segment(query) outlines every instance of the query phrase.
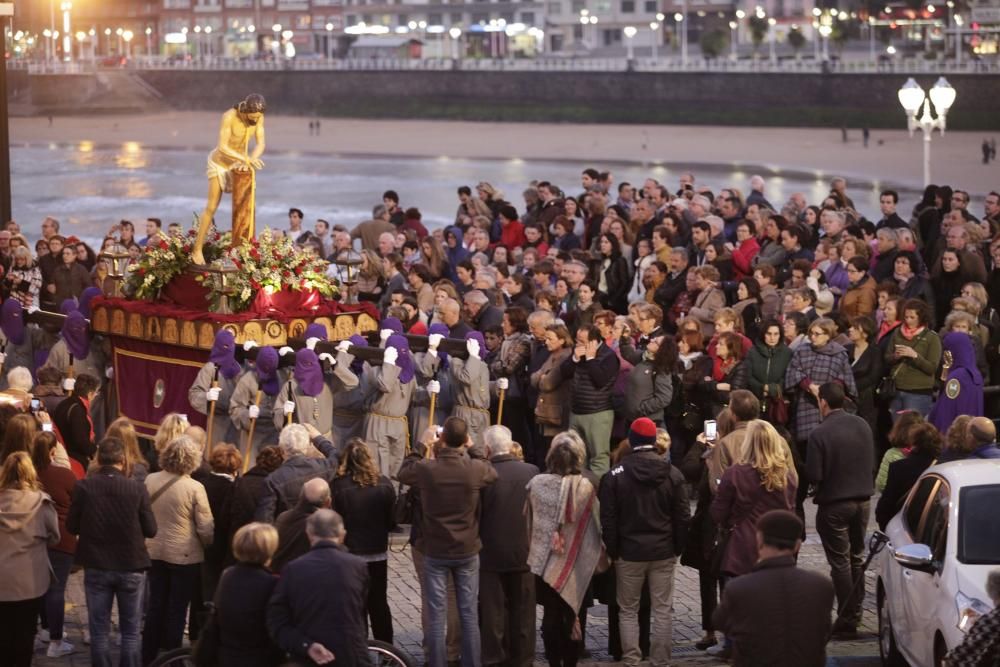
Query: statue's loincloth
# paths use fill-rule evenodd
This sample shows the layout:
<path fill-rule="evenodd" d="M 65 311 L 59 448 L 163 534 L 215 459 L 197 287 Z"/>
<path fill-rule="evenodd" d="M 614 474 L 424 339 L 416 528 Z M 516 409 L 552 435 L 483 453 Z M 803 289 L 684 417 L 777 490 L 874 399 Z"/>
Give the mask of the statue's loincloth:
<path fill-rule="evenodd" d="M 223 192 L 232 192 L 232 181 L 231 168 L 236 163 L 226 164 L 220 159 L 218 151 L 212 151 L 207 158 L 207 176 L 210 180 L 214 178 L 218 180 L 220 186 Z"/>

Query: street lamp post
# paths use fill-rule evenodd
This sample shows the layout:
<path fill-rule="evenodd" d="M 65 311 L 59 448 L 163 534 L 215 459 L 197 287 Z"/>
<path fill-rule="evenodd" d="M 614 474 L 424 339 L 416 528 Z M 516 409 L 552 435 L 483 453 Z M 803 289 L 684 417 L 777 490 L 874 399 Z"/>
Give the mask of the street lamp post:
<path fill-rule="evenodd" d="M 963 17 L 961 15 L 956 13 L 954 17 L 955 27 L 955 56 L 956 64 L 961 65 L 962 53 L 961 49 L 962 45 L 962 27 L 964 23 Z"/>
<path fill-rule="evenodd" d="M 674 14 L 677 31 L 674 32 L 680 32 L 681 59 L 682 67 L 686 67 L 687 61 L 687 35 L 685 17 L 682 13 L 678 12 Z"/>
<path fill-rule="evenodd" d="M 147 57 L 151 56 L 153 55 L 152 44 L 152 27 L 146 27 L 144 32 L 146 37 L 146 53 Z"/>
<path fill-rule="evenodd" d="M 459 27 L 454 26 L 448 30 L 452 41 L 452 56 L 453 60 L 458 61 L 460 56 L 460 39 L 462 31 Z"/>
<path fill-rule="evenodd" d="M 777 61 L 776 50 L 776 32 L 775 28 L 776 24 L 776 19 L 772 17 L 768 18 L 769 50 L 770 61 L 773 66 Z"/>
<path fill-rule="evenodd" d="M 682 41 L 681 45 L 682 49 L 682 64 L 686 66 L 688 57 L 688 0 L 682 0 Z"/>
<path fill-rule="evenodd" d="M 71 27 L 70 14 L 72 7 L 72 2 L 62 2 L 61 9 L 63 13 L 63 59 L 68 62 L 72 60 L 72 34 L 70 31 Z"/>
<path fill-rule="evenodd" d="M 630 63 L 634 59 L 633 40 L 638 30 L 633 26 L 627 26 L 622 30 L 626 39 L 627 55 L 627 59 Z"/>
<path fill-rule="evenodd" d="M 657 52 L 659 35 L 660 23 L 655 21 L 649 23 L 651 34 L 651 58 L 653 63 L 655 64 L 657 60 Z"/>
<path fill-rule="evenodd" d="M 871 15 L 868 20 L 869 44 L 870 59 L 874 64 L 876 61 L 875 32 L 875 18 Z"/>
<path fill-rule="evenodd" d="M 898 90 L 898 99 L 907 116 L 908 130 L 911 138 L 918 127 L 923 133 L 923 177 L 925 186 L 931 183 L 931 166 L 930 149 L 933 130 L 938 129 L 943 136 L 946 126 L 946 115 L 955 101 L 956 91 L 944 77 L 940 77 L 928 94 L 911 78 Z M 938 112 L 936 117 L 931 116 L 931 105 Z M 923 113 L 918 120 L 917 114 L 923 106 Z"/>
<path fill-rule="evenodd" d="M 125 42 L 125 52 L 126 58 L 131 58 L 131 50 L 130 43 L 134 36 L 133 32 L 130 30 L 123 30 L 122 38 Z"/>
<path fill-rule="evenodd" d="M 730 21 L 729 26 L 731 30 L 730 47 L 730 58 L 733 62 L 737 60 L 737 33 L 738 23 L 735 21 Z"/>

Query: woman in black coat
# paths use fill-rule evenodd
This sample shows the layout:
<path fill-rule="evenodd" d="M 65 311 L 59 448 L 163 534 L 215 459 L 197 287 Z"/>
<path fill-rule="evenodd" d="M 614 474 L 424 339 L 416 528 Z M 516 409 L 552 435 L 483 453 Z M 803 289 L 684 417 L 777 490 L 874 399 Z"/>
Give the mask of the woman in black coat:
<path fill-rule="evenodd" d="M 396 493 L 391 481 L 386 476 L 381 476 L 365 442 L 357 438 L 350 439 L 342 456 L 338 476 L 331 485 L 333 507 L 343 518 L 346 531 L 345 545 L 350 553 L 362 557 L 367 561 L 369 576 L 367 608 L 374 638 L 391 644 L 393 640 L 393 625 L 387 598 L 389 532 L 396 526 L 394 511 Z"/>
<path fill-rule="evenodd" d="M 908 435 L 912 448 L 907 456 L 889 465 L 886 484 L 875 510 L 876 521 L 881 530 L 885 530 L 888 523 L 901 508 L 912 487 L 927 468 L 934 464 L 942 449 L 942 438 L 940 433 L 932 424 L 924 422 L 910 428 Z"/>
<path fill-rule="evenodd" d="M 868 422 L 873 433 L 877 433 L 876 391 L 884 375 L 883 355 L 881 349 L 875 344 L 876 326 L 874 319 L 867 316 L 859 316 L 851 320 L 848 334 L 852 342 L 846 347 L 858 394 L 857 401 L 857 414 Z M 875 462 L 876 469 L 879 462 Z"/>
<path fill-rule="evenodd" d="M 591 275 L 592 279 L 598 287 L 600 301 L 603 306 L 619 314 L 625 314 L 627 310 L 627 298 L 630 282 L 628 261 L 621 254 L 619 241 L 612 233 L 607 232 L 600 235 L 597 245 L 598 249 L 598 257 L 592 262 Z"/>
<path fill-rule="evenodd" d="M 241 528 L 253 521 L 258 501 L 265 493 L 267 476 L 281 465 L 283 461 L 283 456 L 280 449 L 275 446 L 264 447 L 259 451 L 254 466 L 236 480 L 233 488 L 228 511 L 228 526 L 229 532 L 226 538 L 226 543 L 231 544 L 233 535 Z M 225 563 L 227 566 L 235 563 L 230 549 Z"/>
<path fill-rule="evenodd" d="M 278 546 L 278 533 L 272 525 L 261 523 L 250 523 L 237 531 L 233 539 L 232 548 L 237 564 L 224 570 L 214 597 L 219 640 L 219 650 L 212 663 L 221 667 L 273 667 L 284 663 L 284 653 L 270 640 L 266 625 L 267 606 L 279 579 L 267 569 Z"/>

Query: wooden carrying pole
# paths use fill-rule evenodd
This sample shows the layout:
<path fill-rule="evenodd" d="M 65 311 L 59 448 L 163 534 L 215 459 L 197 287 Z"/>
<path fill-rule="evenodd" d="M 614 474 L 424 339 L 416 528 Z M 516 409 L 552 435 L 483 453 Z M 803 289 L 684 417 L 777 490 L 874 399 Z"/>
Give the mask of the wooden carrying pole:
<path fill-rule="evenodd" d="M 499 396 L 497 418 L 497 425 L 500 425 L 502 420 L 503 408 L 505 397 L 505 389 L 501 388 L 499 391 Z"/>
<path fill-rule="evenodd" d="M 250 456 L 252 451 L 252 444 L 257 418 L 251 418 L 248 432 L 244 449 L 243 464 L 242 471 L 245 475 L 249 467 Z M 259 388 L 256 393 L 255 402 L 255 406 L 259 408 L 262 397 L 262 392 Z"/>
<path fill-rule="evenodd" d="M 430 426 L 436 426 L 435 418 L 436 402 L 437 393 L 430 393 L 429 422 Z"/>
<path fill-rule="evenodd" d="M 207 441 L 205 449 L 205 459 L 207 460 L 213 448 L 213 435 L 214 417 L 216 409 L 216 401 L 209 401 L 209 406 L 207 430 Z M 216 366 L 211 387 L 212 389 L 219 388 L 219 383 L 218 378 L 219 374 L 219 370 Z"/>

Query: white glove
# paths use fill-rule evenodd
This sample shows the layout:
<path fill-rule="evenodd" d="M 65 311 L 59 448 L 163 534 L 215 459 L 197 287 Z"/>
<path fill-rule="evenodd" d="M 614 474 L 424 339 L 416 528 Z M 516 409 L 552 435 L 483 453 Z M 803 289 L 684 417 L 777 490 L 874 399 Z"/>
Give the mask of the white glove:
<path fill-rule="evenodd" d="M 256 342 L 252 340 L 248 340 L 244 342 L 243 347 L 244 351 L 249 351 L 253 348 L 258 346 Z"/>
<path fill-rule="evenodd" d="M 331 366 L 335 365 L 336 361 L 335 357 L 329 353 L 321 353 L 318 357 L 319 360 L 322 361 L 326 360 Z"/>
<path fill-rule="evenodd" d="M 386 364 L 394 365 L 398 357 L 398 351 L 394 347 L 389 347 L 385 349 L 383 356 L 383 363 Z"/>
<path fill-rule="evenodd" d="M 4 362 L 5 364 L 6 357 L 5 353 L 0 353 L 0 364 L 1 366 Z"/>
<path fill-rule="evenodd" d="M 287 346 L 284 346 L 279 349 L 279 354 L 280 356 L 284 356 L 288 354 L 294 353 L 294 351 L 291 347 Z"/>
<path fill-rule="evenodd" d="M 480 346 L 478 341 L 474 339 L 467 339 L 467 349 L 470 356 L 479 358 L 480 354 Z"/>
<path fill-rule="evenodd" d="M 430 380 L 427 385 L 427 391 L 432 394 L 440 394 L 441 386 L 439 382 L 435 380 Z"/>
<path fill-rule="evenodd" d="M 248 409 L 249 419 L 255 419 L 259 418 L 260 410 L 259 406 L 251 405 Z"/>
<path fill-rule="evenodd" d="M 321 339 L 317 337 L 311 337 L 305 340 L 305 344 L 307 349 L 311 350 L 315 350 L 316 345 Z"/>
<path fill-rule="evenodd" d="M 437 349 L 433 348 L 429 348 L 427 352 L 427 354 L 433 357 L 434 358 L 438 358 L 439 354 Z"/>
<path fill-rule="evenodd" d="M 114 368 L 112 367 L 108 367 L 105 374 L 108 379 L 112 379 L 114 376 Z"/>
<path fill-rule="evenodd" d="M 38 311 L 41 309 L 37 306 L 33 305 L 27 308 L 27 312 L 29 313 L 33 313 Z"/>
<path fill-rule="evenodd" d="M 292 414 L 295 410 L 295 401 L 287 401 L 284 403 L 283 410 L 285 415 Z"/>
<path fill-rule="evenodd" d="M 206 397 L 207 401 L 212 402 L 218 401 L 220 397 L 221 393 L 221 388 L 215 387 L 216 388 L 211 388 L 206 391 Z"/>
<path fill-rule="evenodd" d="M 337 344 L 336 348 L 338 352 L 349 353 L 349 349 L 352 344 L 350 340 L 342 340 Z"/>
<path fill-rule="evenodd" d="M 75 387 L 75 378 L 66 378 L 63 382 L 63 389 L 68 392 L 73 391 Z"/>
<path fill-rule="evenodd" d="M 440 334 L 431 334 L 428 336 L 429 346 L 429 350 L 437 350 L 440 344 L 444 337 Z"/>
<path fill-rule="evenodd" d="M 380 339 L 384 344 L 390 336 L 394 334 L 394 331 L 389 329 L 380 329 Z"/>
<path fill-rule="evenodd" d="M 509 380 L 506 378 L 497 378 L 497 385 L 498 389 L 505 390 L 509 389 Z"/>

